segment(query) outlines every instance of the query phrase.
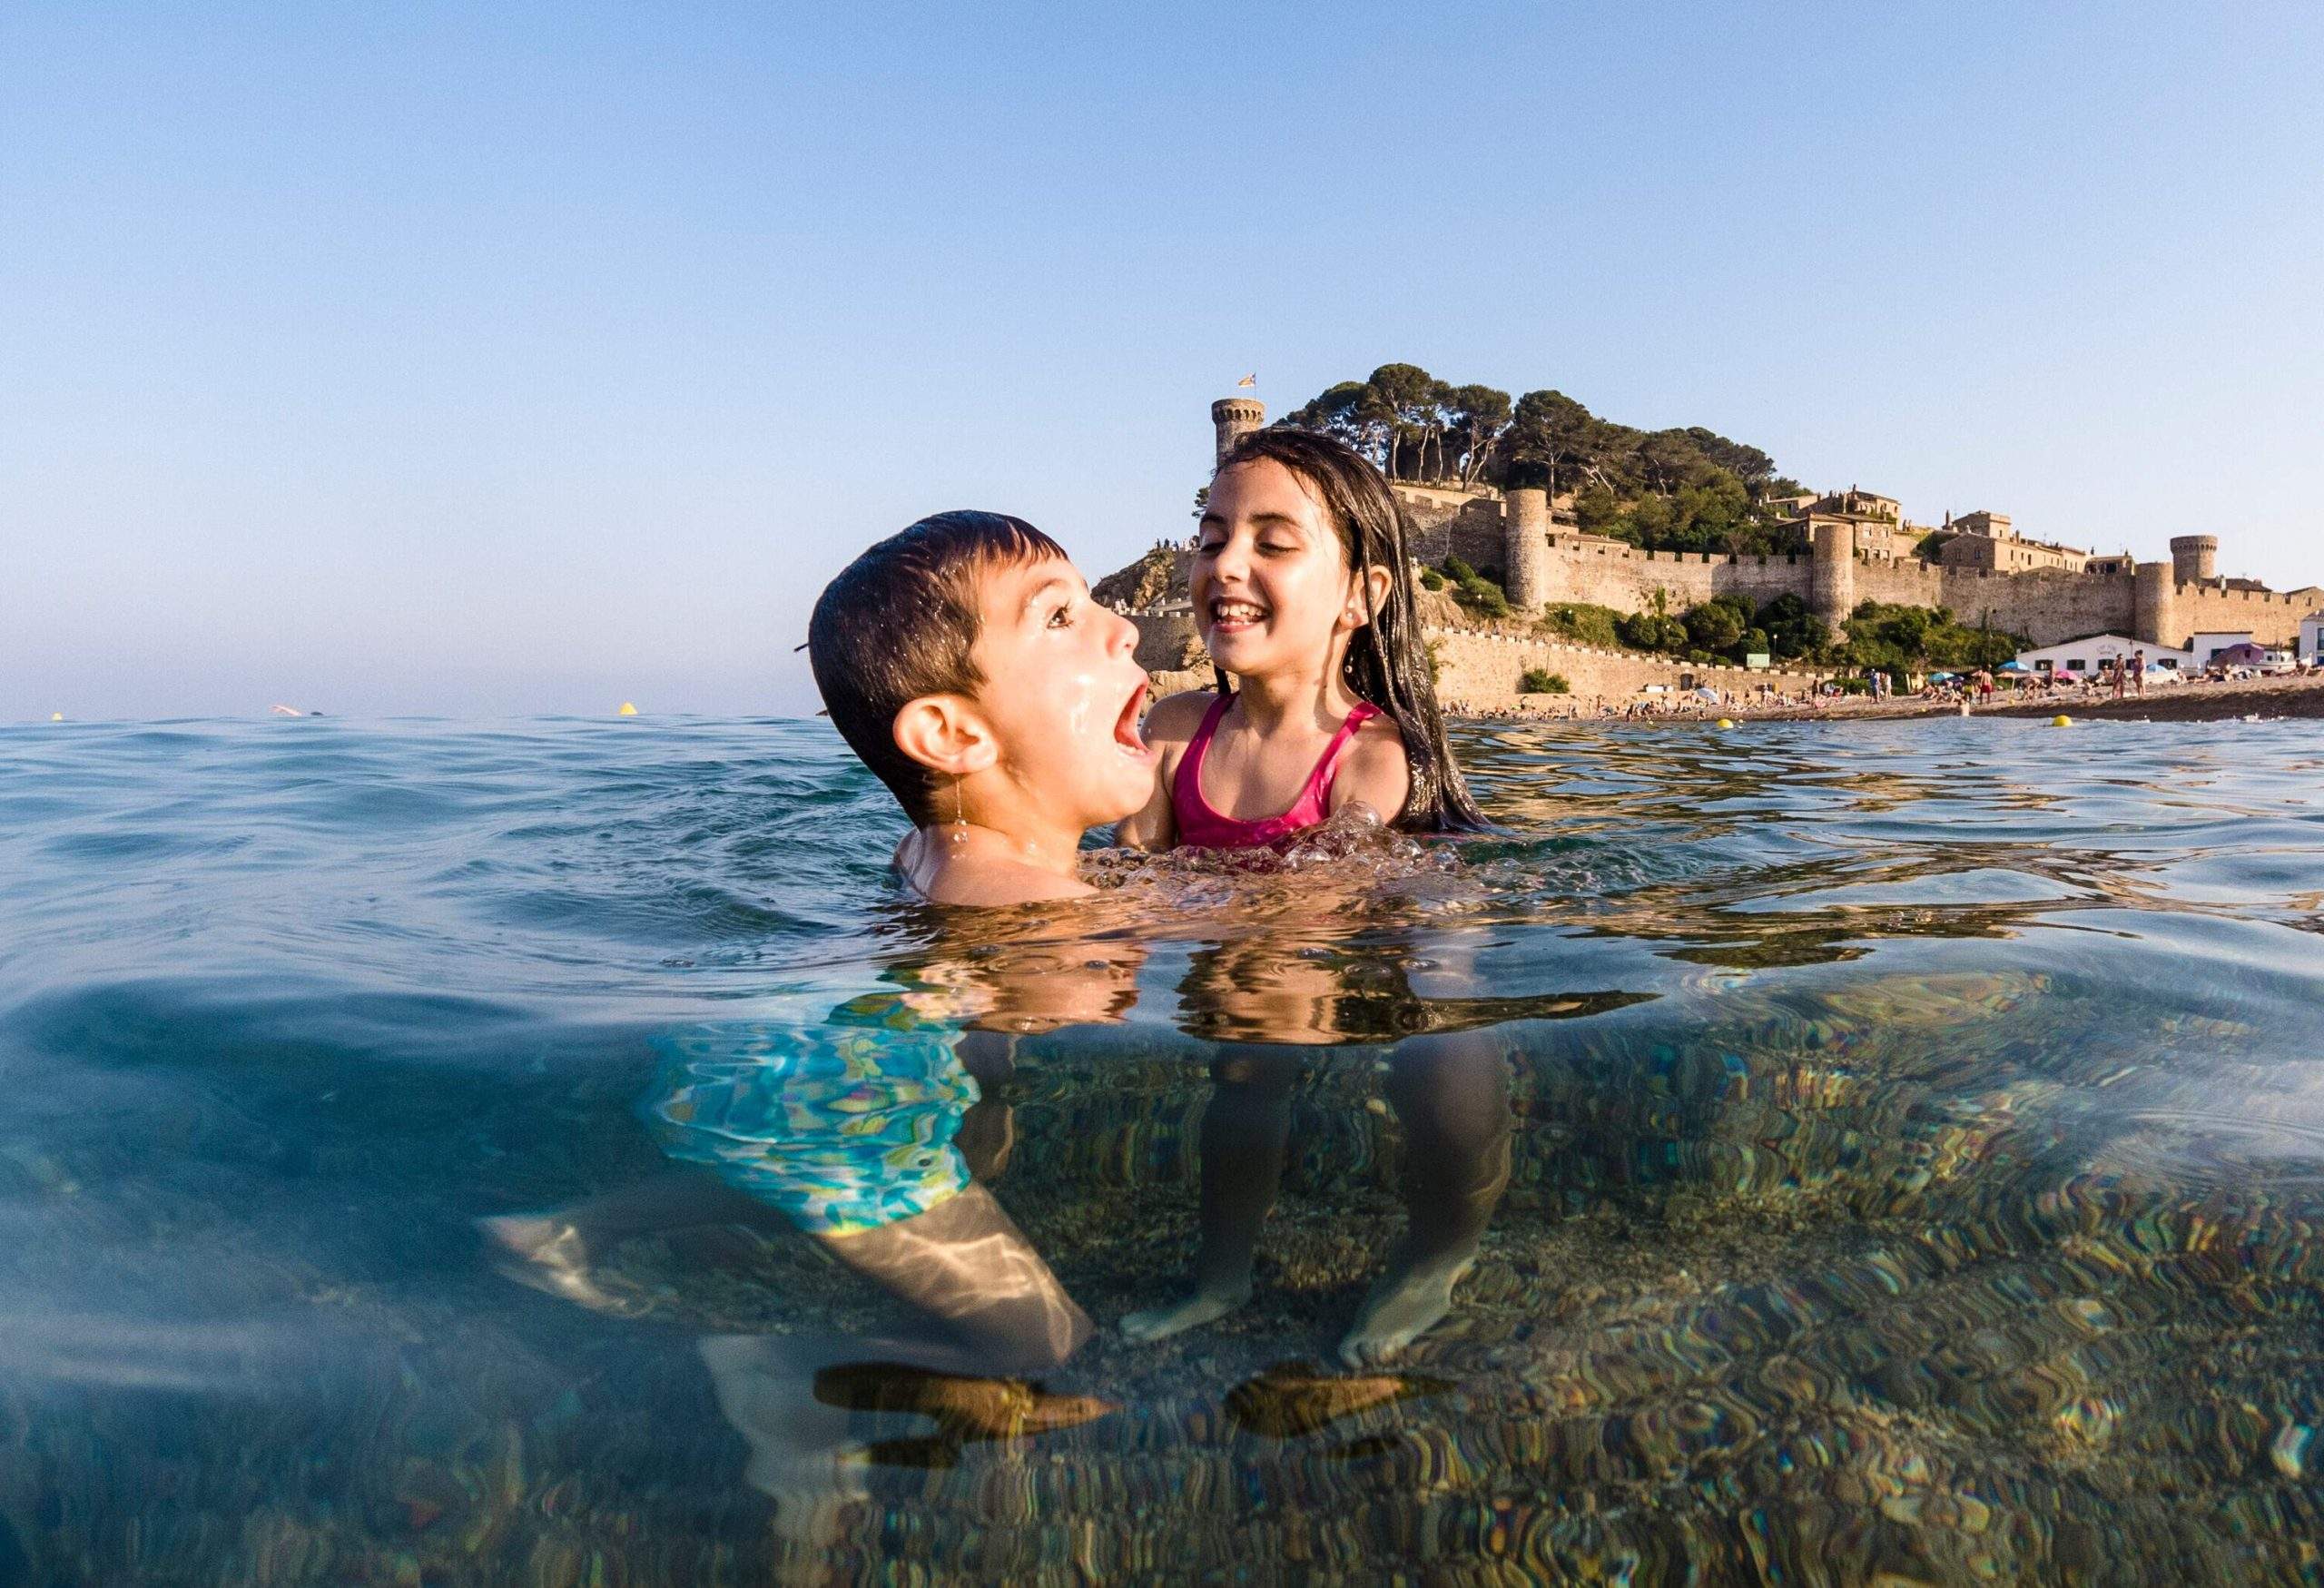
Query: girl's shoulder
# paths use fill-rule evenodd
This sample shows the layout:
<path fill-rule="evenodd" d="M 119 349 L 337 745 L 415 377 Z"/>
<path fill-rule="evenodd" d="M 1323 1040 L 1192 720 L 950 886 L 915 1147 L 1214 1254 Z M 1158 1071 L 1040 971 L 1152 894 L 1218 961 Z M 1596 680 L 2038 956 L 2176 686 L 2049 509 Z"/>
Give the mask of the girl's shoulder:
<path fill-rule="evenodd" d="M 1198 730 L 1205 716 L 1220 696 L 1211 690 L 1188 690 L 1160 699 L 1149 710 L 1143 734 L 1149 745 L 1190 740 Z"/>
<path fill-rule="evenodd" d="M 1409 761 L 1409 754 L 1402 731 L 1395 720 L 1384 711 L 1379 711 L 1360 724 L 1352 736 L 1346 754 L 1350 759 L 1374 763 L 1390 759 L 1401 764 Z"/>

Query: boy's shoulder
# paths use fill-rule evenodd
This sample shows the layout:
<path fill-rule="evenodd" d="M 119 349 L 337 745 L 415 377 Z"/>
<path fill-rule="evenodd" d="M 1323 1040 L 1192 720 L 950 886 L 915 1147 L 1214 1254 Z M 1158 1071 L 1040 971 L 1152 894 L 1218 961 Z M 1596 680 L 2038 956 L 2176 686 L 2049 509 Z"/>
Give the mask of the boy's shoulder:
<path fill-rule="evenodd" d="M 1219 697 L 1215 691 L 1199 689 L 1180 692 L 1156 702 L 1149 711 L 1145 726 L 1145 735 L 1149 745 L 1160 740 L 1188 740 L 1199 728 L 1202 719 Z"/>
<path fill-rule="evenodd" d="M 892 861 L 906 885 L 931 903 L 975 908 L 998 908 L 1088 896 L 1098 892 L 1087 883 L 1006 858 L 984 855 L 953 856 L 944 854 L 923 831 L 914 831 L 899 844 Z"/>

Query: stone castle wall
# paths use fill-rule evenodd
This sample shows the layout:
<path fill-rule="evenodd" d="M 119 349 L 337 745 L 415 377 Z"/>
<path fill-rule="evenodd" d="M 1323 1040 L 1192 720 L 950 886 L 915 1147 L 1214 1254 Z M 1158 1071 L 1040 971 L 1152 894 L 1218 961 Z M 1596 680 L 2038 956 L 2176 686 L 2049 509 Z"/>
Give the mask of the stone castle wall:
<path fill-rule="evenodd" d="M 1635 652 L 1615 651 L 1480 631 L 1429 629 L 1425 636 L 1437 669 L 1436 689 L 1440 701 L 1477 705 L 1506 705 L 1514 699 L 1524 672 L 1536 668 L 1566 677 L 1574 700 L 1586 705 L 1600 695 L 1611 702 L 1625 704 L 1649 685 L 1660 684 L 1674 690 L 1693 685 L 1748 694 L 1764 683 L 1782 692 L 1809 689 L 1815 679 L 1805 674 L 1684 663 Z"/>
<path fill-rule="evenodd" d="M 1921 598 L 1922 603 L 1950 607 L 1957 622 L 1969 626 L 1986 625 L 1998 631 L 2024 636 L 2035 646 L 2102 632 L 2130 633 L 2135 620 L 2134 577 L 2127 575 L 2075 575 L 2061 573 L 2019 573 L 1955 567 L 1943 569 L 1935 599 Z"/>
<path fill-rule="evenodd" d="M 2310 587 L 2290 592 L 2224 590 L 2213 587 L 2178 585 L 2171 604 L 2178 633 L 2164 642 L 2181 647 L 2195 631 L 2251 632 L 2256 642 L 2268 646 L 2290 646 L 2296 644 L 2301 618 L 2324 607 L 2324 588 Z"/>
<path fill-rule="evenodd" d="M 1850 601 L 1947 607 L 1966 626 L 1984 622 L 2040 646 L 2101 631 L 2131 633 L 2136 618 L 2133 575 L 2012 574 L 1984 569 L 1929 567 L 1914 559 L 1896 560 L 1854 557 Z M 1737 594 L 1759 606 L 1787 593 L 1815 605 L 1814 559 L 1808 553 L 1755 555 L 1653 552 L 1556 538 L 1547 551 L 1544 581 L 1550 601 L 1590 603 L 1626 612 L 1650 610 L 1659 592 L 1673 614 L 1720 595 Z M 2173 607 L 2182 633 L 2163 640 L 2178 645 L 2192 628 L 2251 629 L 2267 644 L 2285 643 L 2320 598 L 2317 591 L 2280 594 L 2211 590 L 2181 586 Z"/>
<path fill-rule="evenodd" d="M 1786 693 L 1805 690 L 1815 681 L 1809 675 L 1785 671 L 1753 671 L 1734 666 L 1691 664 L 1636 652 L 1610 650 L 1478 630 L 1429 626 L 1422 631 L 1436 667 L 1439 700 L 1484 706 L 1512 705 L 1524 672 L 1536 668 L 1566 677 L 1574 698 L 1585 704 L 1598 697 L 1626 703 L 1648 685 L 1662 685 L 1673 690 L 1698 686 L 1750 693 L 1763 683 Z M 1196 635 L 1191 614 L 1133 614 L 1140 636 L 1136 657 L 1152 676 L 1157 695 L 1212 686 L 1216 678 Z"/>
<path fill-rule="evenodd" d="M 2250 632 L 2262 645 L 2295 644 L 2300 619 L 2324 605 L 2324 590 L 2312 587 L 2291 592 L 2237 591 L 2184 580 L 2182 567 L 2173 567 L 2171 594 L 2142 601 L 2135 574 L 1929 566 L 1911 557 L 1851 557 L 1848 569 L 1827 567 L 1819 583 L 1812 551 L 1762 555 L 1651 552 L 1553 530 L 1542 555 L 1526 570 L 1543 603 L 1588 603 L 1626 612 L 1651 610 L 1659 597 L 1672 614 L 1729 593 L 1760 605 L 1788 593 L 1835 619 L 1863 600 L 1949 608 L 1965 626 L 1984 623 L 2039 646 L 2099 632 L 2118 632 L 2179 647 L 2194 630 Z M 1480 567 L 1509 569 L 1505 504 L 1498 497 L 1469 497 L 1455 490 L 1398 488 L 1415 528 L 1415 554 L 1422 562 L 1441 564 L 1448 551 Z M 2179 564 L 2191 562 L 2210 537 L 2182 537 L 2171 543 Z"/>
<path fill-rule="evenodd" d="M 1476 567 L 1505 570 L 1508 559 L 1502 500 L 1498 497 L 1475 495 L 1459 490 L 1398 484 L 1394 490 L 1407 518 L 1408 554 L 1423 564 L 1441 567 L 1449 557 L 1457 557 Z"/>

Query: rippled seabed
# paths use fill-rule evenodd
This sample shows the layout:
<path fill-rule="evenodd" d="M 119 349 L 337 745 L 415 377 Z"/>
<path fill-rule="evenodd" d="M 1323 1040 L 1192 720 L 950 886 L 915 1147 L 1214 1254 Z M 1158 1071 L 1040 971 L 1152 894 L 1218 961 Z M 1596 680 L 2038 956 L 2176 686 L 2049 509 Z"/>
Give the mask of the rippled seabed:
<path fill-rule="evenodd" d="M 0 730 L 0 1582 L 692 1582 L 834 1569 L 842 1577 L 1435 1574 L 1456 1580 L 2316 1580 L 2324 1460 L 2324 738 L 2313 725 L 1945 724 L 1466 730 L 1461 746 L 1510 836 L 1433 862 L 1274 878 L 1136 875 L 1085 943 L 1067 915 L 952 936 L 885 880 L 894 814 L 824 728 L 788 723 L 292 723 Z M 1038 1437 L 893 1411 L 852 1414 L 878 1458 L 812 1527 L 757 1490 L 698 1341 L 889 1329 L 893 1307 L 801 1240 L 649 1235 L 608 1254 L 601 1282 L 638 1316 L 608 1317 L 511 1283 L 487 1263 L 471 1220 L 644 1182 L 669 1167 L 638 1112 L 664 1033 L 978 977 L 1019 1041 L 993 1189 L 1103 1331 L 1051 1386 L 1119 1409 Z M 1389 1381 L 1336 1370 L 1332 1351 L 1397 1231 L 1408 1165 L 1374 1046 L 1302 1047 L 1287 1173 L 1248 1308 L 1204 1330 L 1133 1346 L 1112 1326 L 1168 1297 L 1189 1261 L 1212 1041 L 1363 1041 L 1447 1029 L 1482 1034 L 1509 1054 L 1513 1176 L 1454 1314 Z"/>

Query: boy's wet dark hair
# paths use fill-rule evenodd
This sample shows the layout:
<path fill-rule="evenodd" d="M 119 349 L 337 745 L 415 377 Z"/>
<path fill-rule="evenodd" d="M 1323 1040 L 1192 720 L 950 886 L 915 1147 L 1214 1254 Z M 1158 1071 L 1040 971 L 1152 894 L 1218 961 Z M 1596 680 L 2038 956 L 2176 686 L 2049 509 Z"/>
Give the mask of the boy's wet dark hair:
<path fill-rule="evenodd" d="M 915 697 L 948 693 L 973 695 L 985 682 L 970 654 L 981 626 L 980 580 L 990 569 L 1067 557 L 1060 546 L 1030 524 L 1010 516 L 971 509 L 934 514 L 863 551 L 824 587 L 810 617 L 808 645 L 812 671 L 832 721 L 854 753 L 885 784 L 917 826 L 931 821 L 932 774 L 897 747 L 892 728 L 899 711 Z"/>
<path fill-rule="evenodd" d="M 1348 687 L 1392 719 L 1403 736 L 1410 769 L 1410 792 L 1398 826 L 1418 831 L 1479 831 L 1489 827 L 1471 796 L 1446 739 L 1412 592 L 1404 516 L 1380 470 L 1355 450 L 1332 437 L 1280 424 L 1243 434 L 1218 462 L 1216 474 L 1260 459 L 1272 459 L 1303 478 L 1338 533 L 1351 570 L 1381 566 L 1393 574 L 1385 602 L 1369 611 L 1369 622 L 1351 637 L 1344 666 Z"/>

